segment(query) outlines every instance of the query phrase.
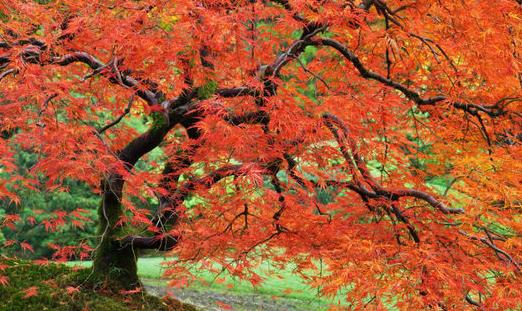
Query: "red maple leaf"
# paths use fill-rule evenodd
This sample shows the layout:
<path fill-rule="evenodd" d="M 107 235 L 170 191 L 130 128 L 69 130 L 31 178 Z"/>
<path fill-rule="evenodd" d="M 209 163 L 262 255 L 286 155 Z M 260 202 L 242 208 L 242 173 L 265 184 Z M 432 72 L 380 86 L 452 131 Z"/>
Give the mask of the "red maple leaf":
<path fill-rule="evenodd" d="M 25 299 L 38 295 L 39 289 L 37 286 L 33 286 L 23 290 L 24 294 L 23 298 Z"/>

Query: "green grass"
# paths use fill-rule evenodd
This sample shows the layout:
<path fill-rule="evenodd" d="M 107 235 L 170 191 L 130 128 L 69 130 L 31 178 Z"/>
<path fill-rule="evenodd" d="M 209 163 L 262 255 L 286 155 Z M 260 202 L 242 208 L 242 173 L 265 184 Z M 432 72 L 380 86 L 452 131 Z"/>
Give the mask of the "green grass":
<path fill-rule="evenodd" d="M 86 310 L 109 311 L 144 310 L 179 311 L 195 311 L 194 307 L 172 300 L 165 301 L 158 298 L 141 293 L 131 294 L 123 294 L 99 288 L 96 291 L 90 282 L 90 269 L 76 269 L 60 264 L 52 264 L 38 265 L 29 261 L 6 259 L 0 258 L 0 275 L 7 278 L 7 282 L 0 285 L 0 311 L 41 311 L 45 310 L 62 311 L 75 311 Z"/>
<path fill-rule="evenodd" d="M 190 284 L 189 288 L 193 290 L 204 291 L 212 291 L 241 296 L 242 295 L 260 295 L 269 299 L 274 298 L 292 300 L 293 304 L 302 307 L 302 310 L 325 310 L 333 304 L 337 305 L 339 301 L 343 303 L 344 299 L 340 296 L 331 299 L 319 296 L 317 291 L 309 287 L 300 276 L 293 274 L 291 268 L 283 270 L 276 269 L 268 262 L 265 263 L 255 271 L 263 278 L 263 282 L 258 286 L 254 287 L 249 281 L 243 280 L 233 277 L 226 273 L 220 274 L 217 278 L 215 273 L 203 270 L 194 270 L 190 271 L 200 280 Z M 168 281 L 161 278 L 166 268 L 162 263 L 169 260 L 169 258 L 155 257 L 149 258 L 140 258 L 138 262 L 138 274 L 145 284 L 159 286 L 165 286 Z M 69 265 L 80 265 L 86 267 L 91 265 L 90 261 L 82 262 L 70 262 Z M 275 270 L 277 272 L 277 276 L 272 275 Z"/>

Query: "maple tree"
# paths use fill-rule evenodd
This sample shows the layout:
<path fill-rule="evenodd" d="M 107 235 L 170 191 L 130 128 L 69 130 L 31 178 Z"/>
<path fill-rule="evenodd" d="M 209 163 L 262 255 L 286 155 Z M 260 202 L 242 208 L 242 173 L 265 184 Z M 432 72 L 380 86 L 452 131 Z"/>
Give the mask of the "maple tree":
<path fill-rule="evenodd" d="M 19 201 L 13 189 L 24 188 L 59 191 L 67 178 L 88 184 L 102 197 L 98 212 L 98 243 L 93 251 L 87 244 L 63 247 L 52 244 L 57 259 L 94 251 L 93 275 L 114 280 L 129 291 L 139 285 L 136 266 L 139 249 L 170 251 L 178 260 L 166 273 L 180 282 L 190 275 L 183 263 L 216 263 L 233 274 L 258 284 L 262 280 L 252 269 L 267 258 L 278 264 L 295 263 L 297 272 L 327 296 L 348 287 L 347 302 L 352 308 L 379 307 L 395 296 L 397 307 L 413 309 L 429 306 L 444 309 L 482 308 L 501 309 L 521 307 L 520 259 L 522 254 L 520 172 L 522 74 L 520 48 L 522 44 L 521 1 L 414 1 L 388 0 L 338 1 L 297 0 L 229 1 L 98 0 L 12 1 L 1 1 L 0 84 L 1 170 L 0 195 L 15 203 Z M 73 220 L 82 223 L 82 210 L 52 214 L 41 225 L 14 212 L 3 215 L 2 226 L 29 221 L 53 231 Z M 39 154 L 39 160 L 27 176 L 18 173 L 13 157 L 16 147 Z M 26 242 L 10 240 L 4 246 L 31 248 Z M 162 152 L 158 158 L 146 160 L 155 147 Z M 143 132 L 134 124 L 141 120 L 149 127 Z M 147 169 L 135 169 L 138 162 L 148 162 Z"/>

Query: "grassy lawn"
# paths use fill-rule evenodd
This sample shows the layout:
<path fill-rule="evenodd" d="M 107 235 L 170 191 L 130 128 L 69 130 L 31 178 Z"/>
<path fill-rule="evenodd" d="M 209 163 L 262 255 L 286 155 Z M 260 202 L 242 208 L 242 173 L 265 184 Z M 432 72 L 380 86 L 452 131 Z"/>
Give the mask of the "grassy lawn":
<path fill-rule="evenodd" d="M 262 299 L 268 301 L 274 300 L 279 301 L 281 300 L 289 302 L 299 310 L 325 310 L 333 304 L 344 303 L 341 296 L 331 299 L 319 296 L 316 290 L 311 288 L 305 284 L 301 277 L 292 273 L 291 269 L 281 270 L 275 268 L 268 262 L 256 271 L 264 280 L 261 285 L 254 287 L 247 281 L 242 281 L 224 273 L 218 276 L 221 281 L 216 281 L 216 274 L 208 271 L 191 271 L 202 281 L 197 281 L 191 284 L 187 289 L 200 292 L 215 292 L 229 295 L 250 297 L 252 299 Z M 167 280 L 161 278 L 166 266 L 160 264 L 170 259 L 161 257 L 152 257 L 150 258 L 140 258 L 138 262 L 138 273 L 145 285 L 160 286 L 166 286 Z M 68 265 L 78 265 L 86 267 L 91 265 L 90 261 L 82 262 L 69 262 Z M 268 277 L 270 271 L 277 271 L 278 277 Z"/>

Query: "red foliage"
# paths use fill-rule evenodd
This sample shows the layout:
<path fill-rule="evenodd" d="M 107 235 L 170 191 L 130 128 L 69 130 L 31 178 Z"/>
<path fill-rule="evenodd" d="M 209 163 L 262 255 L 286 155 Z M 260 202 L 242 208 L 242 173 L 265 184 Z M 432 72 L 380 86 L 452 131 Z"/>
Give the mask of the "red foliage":
<path fill-rule="evenodd" d="M 9 283 L 9 279 L 8 277 L 4 275 L 0 275 L 0 285 L 3 286 L 7 286 Z"/>
<path fill-rule="evenodd" d="M 38 295 L 38 290 L 40 289 L 36 286 L 32 286 L 24 290 L 24 294 L 23 298 L 25 299 Z"/>
<path fill-rule="evenodd" d="M 193 278 L 183 265 L 198 264 L 207 269 L 221 268 L 256 285 L 263 280 L 252 271 L 267 259 L 282 267 L 288 263 L 322 294 L 333 295 L 349 285 L 348 301 L 357 309 L 366 301 L 380 308 L 386 299 L 395 296 L 399 308 L 411 310 L 432 307 L 457 310 L 479 305 L 486 309 L 519 309 L 522 292 L 520 262 L 522 255 L 521 182 L 522 14 L 520 1 L 403 1 L 399 0 L 329 1 L 294 0 L 254 1 L 144 1 L 64 0 L 42 5 L 32 1 L 1 1 L 2 19 L 0 50 L 0 154 L 0 197 L 18 204 L 12 189 L 36 186 L 36 181 L 18 176 L 12 155 L 16 147 L 39 153 L 39 161 L 30 173 L 46 176 L 45 189 L 58 190 L 66 177 L 85 182 L 105 198 L 112 193 L 125 210 L 111 228 L 131 227 L 146 236 L 116 238 L 135 247 L 172 250 L 179 260 L 167 273 L 180 285 Z M 57 211 L 40 222 L 49 232 L 67 224 L 81 228 L 87 219 L 81 209 L 70 213 Z M 86 255 L 92 250 L 84 246 L 53 246 L 57 260 Z M 148 171 L 133 169 L 137 161 L 158 145 L 162 152 L 160 159 L 150 160 Z M 4 214 L 1 225 L 11 229 L 20 220 L 34 225 L 36 219 Z M 150 130 L 141 134 L 128 119 L 144 121 Z M 155 208 L 148 205 L 152 198 L 160 202 Z M 121 188 L 100 187 L 100 181 Z M 3 246 L 16 246 L 16 241 L 7 241 Z"/>

